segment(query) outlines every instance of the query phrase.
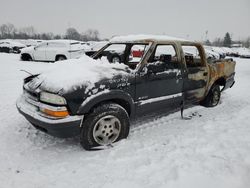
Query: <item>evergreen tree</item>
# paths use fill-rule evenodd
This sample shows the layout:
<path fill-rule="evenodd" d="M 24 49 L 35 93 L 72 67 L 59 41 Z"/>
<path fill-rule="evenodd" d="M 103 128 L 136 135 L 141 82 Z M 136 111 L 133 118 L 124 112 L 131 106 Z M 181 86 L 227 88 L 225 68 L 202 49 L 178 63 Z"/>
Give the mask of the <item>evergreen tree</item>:
<path fill-rule="evenodd" d="M 230 34 L 227 32 L 225 35 L 223 45 L 226 47 L 231 47 L 232 41 Z"/>

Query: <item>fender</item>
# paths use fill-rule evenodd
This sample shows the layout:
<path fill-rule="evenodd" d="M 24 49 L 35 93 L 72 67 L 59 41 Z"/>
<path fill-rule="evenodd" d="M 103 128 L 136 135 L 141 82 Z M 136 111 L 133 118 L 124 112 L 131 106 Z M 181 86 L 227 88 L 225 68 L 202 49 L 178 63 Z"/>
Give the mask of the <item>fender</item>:
<path fill-rule="evenodd" d="M 125 109 L 130 111 L 130 116 L 134 116 L 135 112 L 135 106 L 134 101 L 130 94 L 121 90 L 104 90 L 94 95 L 87 97 L 80 106 L 77 112 L 79 114 L 83 114 L 87 113 L 96 105 L 102 102 L 116 100 L 114 101 L 119 101 L 119 100 L 127 103 L 129 109 Z M 118 102 L 117 102 L 118 104 L 120 103 Z"/>

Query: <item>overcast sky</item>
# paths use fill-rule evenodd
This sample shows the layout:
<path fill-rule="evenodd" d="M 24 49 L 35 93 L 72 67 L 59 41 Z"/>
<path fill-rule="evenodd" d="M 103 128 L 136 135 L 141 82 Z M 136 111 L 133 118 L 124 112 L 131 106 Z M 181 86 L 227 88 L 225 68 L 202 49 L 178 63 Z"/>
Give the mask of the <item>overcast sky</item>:
<path fill-rule="evenodd" d="M 17 27 L 34 26 L 37 32 L 51 32 L 61 34 L 65 33 L 66 28 L 70 27 L 74 27 L 80 32 L 84 31 L 90 28 L 99 30 L 101 38 L 108 38 L 114 35 L 139 34 L 165 34 L 173 36 L 198 40 L 204 39 L 208 30 L 208 37 L 211 41 L 216 37 L 223 37 L 227 31 L 232 35 L 234 40 L 243 39 L 250 36 L 250 0 L 0 0 L 1 4 L 0 17 L 0 24 L 7 23 L 12 23 Z"/>

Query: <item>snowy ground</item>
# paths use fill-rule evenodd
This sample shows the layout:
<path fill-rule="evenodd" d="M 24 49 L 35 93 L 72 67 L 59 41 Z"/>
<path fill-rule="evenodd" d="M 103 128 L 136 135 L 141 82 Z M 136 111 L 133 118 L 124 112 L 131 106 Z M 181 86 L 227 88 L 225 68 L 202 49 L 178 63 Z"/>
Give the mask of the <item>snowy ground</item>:
<path fill-rule="evenodd" d="M 49 136 L 33 128 L 16 110 L 15 101 L 22 91 L 22 80 L 27 74 L 18 70 L 23 69 L 38 72 L 47 68 L 51 64 L 36 62 L 21 62 L 18 55 L 0 54 L 0 143 L 0 187 L 7 188 L 11 187 L 28 188 L 58 187 L 62 188 L 66 187 L 109 188 L 115 187 L 124 188 L 130 187 L 155 188 L 183 188 L 246 188 L 250 187 L 250 76 L 250 59 L 236 59 L 236 85 L 223 94 L 221 104 L 214 108 L 206 108 L 199 106 L 185 110 L 185 116 L 192 115 L 192 120 L 181 120 L 179 112 L 150 121 L 134 125 L 128 138 L 118 143 L 112 148 L 100 151 L 90 152 L 84 151 L 80 146 L 77 138 L 69 139 L 60 139 Z"/>

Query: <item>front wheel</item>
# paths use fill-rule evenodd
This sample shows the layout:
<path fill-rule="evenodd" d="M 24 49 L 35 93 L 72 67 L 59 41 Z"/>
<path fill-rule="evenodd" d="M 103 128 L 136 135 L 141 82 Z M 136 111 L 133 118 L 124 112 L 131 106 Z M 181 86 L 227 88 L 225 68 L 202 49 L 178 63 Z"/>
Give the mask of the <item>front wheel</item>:
<path fill-rule="evenodd" d="M 87 150 L 90 150 L 95 147 L 109 145 L 122 139 L 128 137 L 130 124 L 128 115 L 125 109 L 119 105 L 115 103 L 106 103 L 94 108 L 92 112 L 88 115 L 83 123 L 80 138 L 80 142 L 83 148 Z"/>
<path fill-rule="evenodd" d="M 208 94 L 204 100 L 203 102 L 202 100 L 202 104 L 207 107 L 212 107 L 217 106 L 220 100 L 221 95 L 220 86 L 216 84 L 212 86 Z"/>

